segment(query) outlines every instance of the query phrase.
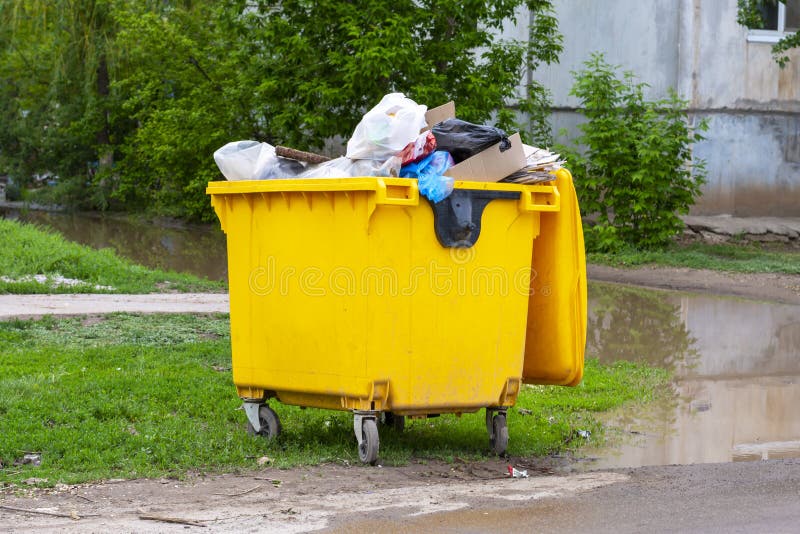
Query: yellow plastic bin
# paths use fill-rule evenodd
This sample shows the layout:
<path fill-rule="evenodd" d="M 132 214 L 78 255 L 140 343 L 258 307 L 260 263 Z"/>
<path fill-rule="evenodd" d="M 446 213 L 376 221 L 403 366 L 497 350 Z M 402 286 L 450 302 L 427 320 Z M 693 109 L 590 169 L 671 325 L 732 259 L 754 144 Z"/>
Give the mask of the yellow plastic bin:
<path fill-rule="evenodd" d="M 582 236 L 569 172 L 561 170 L 556 183 L 530 186 L 497 183 L 457 182 L 450 197 L 435 205 L 420 197 L 416 180 L 395 178 L 297 179 L 209 183 L 207 190 L 227 238 L 233 378 L 253 433 L 275 438 L 282 429 L 277 415 L 266 402 L 272 398 L 291 405 L 352 411 L 361 461 L 373 463 L 377 460 L 379 441 L 377 423 L 381 417 L 401 428 L 405 416 L 474 412 L 484 407 L 491 448 L 500 455 L 507 447 L 506 409 L 514 404 L 523 382 L 578 384 L 583 366 L 586 302 Z M 546 296 L 536 294 L 541 272 L 547 272 Z M 538 255 L 536 243 L 560 239 Z M 553 235 L 543 235 L 541 229 L 556 226 Z M 543 313 L 529 306 L 542 305 Z"/>

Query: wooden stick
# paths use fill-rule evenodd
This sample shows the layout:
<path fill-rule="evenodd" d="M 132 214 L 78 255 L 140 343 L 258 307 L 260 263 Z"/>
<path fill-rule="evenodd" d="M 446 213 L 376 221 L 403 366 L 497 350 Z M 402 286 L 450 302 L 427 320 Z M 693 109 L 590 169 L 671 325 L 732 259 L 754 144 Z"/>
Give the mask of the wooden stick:
<path fill-rule="evenodd" d="M 277 156 L 288 158 L 313 164 L 324 163 L 322 162 L 330 161 L 331 158 L 317 154 L 298 150 L 282 146 L 276 146 L 275 151 Z"/>
<path fill-rule="evenodd" d="M 82 514 L 80 515 L 76 513 L 72 514 L 66 514 L 54 512 L 50 512 L 42 511 L 20 508 L 4 505 L 0 505 L 0 509 L 25 513 L 51 516 L 67 518 L 74 519 L 80 519 L 83 517 L 98 517 L 98 514 Z"/>
<path fill-rule="evenodd" d="M 270 478 L 260 477 L 253 477 L 255 481 L 256 480 L 262 480 L 271 482 L 273 485 L 277 485 L 282 484 L 282 481 L 280 480 Z"/>
<path fill-rule="evenodd" d="M 191 526 L 206 527 L 206 525 L 202 523 L 195 521 L 186 519 L 162 516 L 151 514 L 141 514 L 137 517 L 142 520 L 147 520 L 164 522 L 169 523 L 190 525 Z"/>
<path fill-rule="evenodd" d="M 230 497 L 236 497 L 244 495 L 252 492 L 262 487 L 261 485 L 257 485 L 257 486 L 241 492 L 231 494 L 219 493 L 213 493 L 213 495 L 216 495 Z"/>

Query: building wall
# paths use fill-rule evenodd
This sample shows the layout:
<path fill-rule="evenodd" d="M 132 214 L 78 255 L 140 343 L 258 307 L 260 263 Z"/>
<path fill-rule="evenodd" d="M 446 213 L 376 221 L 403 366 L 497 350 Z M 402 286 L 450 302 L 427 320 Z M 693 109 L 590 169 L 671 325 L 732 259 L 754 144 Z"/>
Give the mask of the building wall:
<path fill-rule="evenodd" d="M 800 50 L 792 51 L 789 65 L 781 70 L 771 57 L 771 44 L 747 42 L 747 30 L 736 23 L 737 0 L 555 0 L 555 7 L 565 42 L 560 64 L 542 68 L 534 74 L 553 92 L 554 107 L 553 124 L 556 134 L 563 127 L 575 135 L 575 127 L 582 119 L 576 108 L 579 102 L 568 94 L 574 81 L 571 71 L 580 70 L 593 51 L 604 52 L 607 61 L 633 72 L 650 86 L 647 98 L 663 98 L 671 86 L 689 101 L 689 113 L 694 121 L 705 117 L 710 125 L 706 140 L 696 145 L 695 156 L 707 160 L 708 181 L 693 211 L 698 214 L 728 213 L 743 216 L 800 216 Z"/>

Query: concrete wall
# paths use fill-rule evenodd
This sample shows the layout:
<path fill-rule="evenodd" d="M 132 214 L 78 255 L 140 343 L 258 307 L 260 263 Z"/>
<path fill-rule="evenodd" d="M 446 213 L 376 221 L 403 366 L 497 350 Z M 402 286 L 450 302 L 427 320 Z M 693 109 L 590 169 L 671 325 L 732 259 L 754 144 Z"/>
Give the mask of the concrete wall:
<path fill-rule="evenodd" d="M 708 174 L 703 196 L 692 211 L 698 214 L 730 213 L 740 216 L 800 216 L 800 122 L 798 115 L 762 113 L 719 112 L 707 115 L 710 125 L 706 140 L 696 145 L 694 152 L 695 156 L 706 160 Z"/>
<path fill-rule="evenodd" d="M 575 125 L 581 121 L 577 100 L 568 94 L 574 81 L 571 71 L 580 70 L 593 51 L 603 52 L 608 62 L 632 71 L 652 87 L 646 92 L 649 98 L 665 97 L 670 86 L 689 102 L 689 112 L 693 119 L 708 118 L 707 140 L 696 146 L 695 155 L 707 161 L 708 181 L 693 211 L 698 214 L 728 213 L 743 216 L 769 215 L 800 216 L 800 51 L 794 49 L 788 66 L 781 70 L 771 57 L 771 44 L 748 42 L 746 29 L 736 23 L 736 0 L 556 0 L 555 5 L 564 40 L 564 49 L 560 64 L 542 68 L 534 75 L 553 91 L 554 108 L 553 123 L 555 133 L 566 127 L 575 136 Z"/>
<path fill-rule="evenodd" d="M 554 108 L 575 108 L 578 104 L 578 99 L 567 95 L 574 82 L 571 72 L 580 70 L 593 52 L 603 52 L 608 62 L 634 72 L 651 86 L 646 96 L 656 98 L 666 95 L 667 87 L 676 87 L 678 70 L 677 53 L 679 10 L 675 9 L 678 0 L 554 0 L 555 7 L 560 29 L 564 37 L 564 48 L 558 64 L 545 67 L 536 72 L 536 77 L 552 91 Z"/>

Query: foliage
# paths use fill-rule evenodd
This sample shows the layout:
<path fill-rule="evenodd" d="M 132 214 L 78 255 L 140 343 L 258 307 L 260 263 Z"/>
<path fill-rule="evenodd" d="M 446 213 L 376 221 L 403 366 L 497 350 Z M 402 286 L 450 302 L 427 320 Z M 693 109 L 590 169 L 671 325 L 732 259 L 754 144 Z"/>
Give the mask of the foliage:
<path fill-rule="evenodd" d="M 625 72 L 622 79 L 618 78 L 615 67 L 606 63 L 602 54 L 594 54 L 584 64 L 585 70 L 574 74 L 576 82 L 570 93 L 580 99 L 587 122 L 579 126 L 582 135 L 575 140 L 576 145 L 585 147 L 583 154 L 563 146 L 574 174 L 583 214 L 597 216 L 596 224 L 586 229 L 589 250 L 616 250 L 625 244 L 644 249 L 663 247 L 684 225 L 677 214 L 687 212 L 699 192 L 705 176 L 704 161 L 695 161 L 691 167 L 691 144 L 703 138 L 699 132 L 707 128 L 704 120 L 693 128 L 688 123 L 684 113 L 686 103 L 671 91 L 669 98 L 651 102 L 644 99 L 643 91 L 647 84 L 636 83 L 632 72 Z"/>
<path fill-rule="evenodd" d="M 228 316 L 150 315 L 115 314 L 103 317 L 0 322 L 0 434 L 0 483 L 18 483 L 31 477 L 44 479 L 43 486 L 115 478 L 152 477 L 258 469 L 257 459 L 267 455 L 278 468 L 332 462 L 358 463 L 351 413 L 293 407 L 274 403 L 285 430 L 276 443 L 245 433 L 245 416 L 232 383 Z M 576 430 L 590 430 L 590 444 L 602 443 L 603 429 L 599 413 L 625 404 L 648 402 L 664 391 L 668 372 L 640 364 L 621 362 L 608 366 L 588 359 L 583 385 L 575 388 L 552 386 L 523 387 L 517 405 L 532 412 L 525 416 L 515 409 L 509 410 L 510 453 L 514 455 L 540 455 L 576 449 L 587 442 Z M 402 434 L 381 428 L 381 461 L 384 465 L 401 464 L 412 458 L 485 458 L 490 455 L 483 412 L 409 422 Z M 13 465 L 22 455 L 21 451 L 40 451 L 42 465 Z"/>
<path fill-rule="evenodd" d="M 152 209 L 164 214 L 209 219 L 213 216 L 204 192 L 206 182 L 221 177 L 210 154 L 227 141 L 247 138 L 317 151 L 332 139 L 348 138 L 362 114 L 388 92 L 399 91 L 430 107 L 456 99 L 461 117 L 476 122 L 495 120 L 501 128 L 516 129 L 518 120 L 525 117 L 536 142 L 548 144 L 548 93 L 534 80 L 517 87 L 535 67 L 557 61 L 562 42 L 549 0 L 498 0 L 487 2 L 424 1 L 284 2 L 264 0 L 224 0 L 216 2 L 113 0 L 14 0 L 0 5 L 0 171 L 27 180 L 35 174 L 51 173 L 59 177 L 62 203 L 88 208 Z M 531 14 L 530 40 L 499 39 L 502 28 L 528 9 Z"/>
<path fill-rule="evenodd" d="M 111 249 L 96 250 L 67 240 L 58 234 L 32 225 L 0 218 L 0 294 L 5 293 L 147 293 L 161 290 L 182 291 L 218 291 L 224 289 L 224 284 L 200 279 L 191 275 L 149 269 L 121 258 Z M 83 282 L 76 285 L 65 285 L 58 282 L 60 277 Z M 34 275 L 44 275 L 45 280 L 41 282 L 34 280 Z"/>
<path fill-rule="evenodd" d="M 786 0 L 738 0 L 737 22 L 742 25 L 748 28 L 757 29 L 764 28 L 765 22 L 765 8 L 769 6 L 774 6 L 779 2 L 786 4 Z M 787 52 L 792 49 L 800 46 L 800 32 L 795 32 L 784 36 L 773 46 L 772 51 L 773 57 L 782 69 L 790 61 Z"/>
<path fill-rule="evenodd" d="M 109 90 L 109 65 L 114 62 L 115 51 L 111 44 L 116 28 L 110 17 L 111 4 L 110 0 L 86 0 L 78 3 L 64 0 L 50 2 L 31 0 L 15 2 L 4 2 L 0 10 L 0 70 L 0 156 L 0 174 L 10 173 L 26 186 L 33 175 L 53 175 L 77 177 L 80 185 L 66 190 L 68 200 L 81 207 L 104 203 L 90 186 L 101 159 L 111 164 L 109 149 L 111 131 L 114 126 L 110 112 L 114 106 Z"/>

